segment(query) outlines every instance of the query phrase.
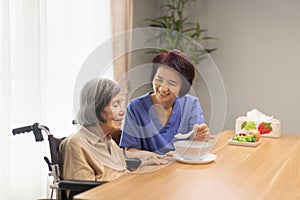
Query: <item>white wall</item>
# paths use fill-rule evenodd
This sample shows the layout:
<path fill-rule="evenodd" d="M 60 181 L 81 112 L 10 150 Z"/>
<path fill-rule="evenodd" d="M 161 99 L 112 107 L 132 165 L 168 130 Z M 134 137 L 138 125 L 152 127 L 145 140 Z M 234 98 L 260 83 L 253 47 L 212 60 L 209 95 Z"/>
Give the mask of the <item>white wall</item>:
<path fill-rule="evenodd" d="M 224 129 L 234 129 L 235 119 L 253 108 L 257 108 L 263 112 L 273 116 L 281 120 L 282 128 L 282 133 L 295 134 L 300 134 L 300 129 L 297 125 L 298 119 L 300 96 L 299 90 L 300 88 L 298 75 L 300 72 L 299 48 L 300 44 L 300 14 L 299 10 L 300 6 L 300 1 L 289 0 L 285 1 L 276 0 L 252 1 L 229 0 L 225 1 L 219 0 L 201 0 L 194 6 L 190 8 L 192 13 L 197 13 L 195 17 L 202 20 L 201 24 L 209 30 L 209 34 L 218 38 L 218 45 L 219 49 L 213 58 L 222 74 L 226 88 L 227 98 L 227 115 Z"/>

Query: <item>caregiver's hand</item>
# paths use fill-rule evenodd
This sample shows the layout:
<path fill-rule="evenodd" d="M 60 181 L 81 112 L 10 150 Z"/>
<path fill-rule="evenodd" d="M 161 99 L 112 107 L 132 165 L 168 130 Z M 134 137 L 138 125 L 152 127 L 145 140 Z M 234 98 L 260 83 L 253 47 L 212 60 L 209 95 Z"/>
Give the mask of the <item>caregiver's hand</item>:
<path fill-rule="evenodd" d="M 207 125 L 208 124 L 202 123 L 204 124 L 196 124 L 193 126 L 194 132 L 193 136 L 193 140 L 200 141 L 208 141 L 209 139 L 209 129 Z"/>

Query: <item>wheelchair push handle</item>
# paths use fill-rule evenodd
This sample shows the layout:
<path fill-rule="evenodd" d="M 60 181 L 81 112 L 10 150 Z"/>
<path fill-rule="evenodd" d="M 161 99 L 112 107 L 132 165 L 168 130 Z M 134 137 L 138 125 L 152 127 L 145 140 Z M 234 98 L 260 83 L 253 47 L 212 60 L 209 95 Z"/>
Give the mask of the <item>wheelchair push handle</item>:
<path fill-rule="evenodd" d="M 33 131 L 35 138 L 35 139 L 38 143 L 38 141 L 43 141 L 42 130 L 43 130 L 49 134 L 50 134 L 49 128 L 45 126 L 41 125 L 38 123 L 34 123 L 33 125 L 27 126 L 16 128 L 12 130 L 13 135 L 19 134 L 27 132 L 29 132 Z"/>
<path fill-rule="evenodd" d="M 32 131 L 33 129 L 33 125 L 29 125 L 31 126 L 26 126 L 18 128 L 16 128 L 12 130 L 13 134 L 14 135 L 23 133 Z"/>

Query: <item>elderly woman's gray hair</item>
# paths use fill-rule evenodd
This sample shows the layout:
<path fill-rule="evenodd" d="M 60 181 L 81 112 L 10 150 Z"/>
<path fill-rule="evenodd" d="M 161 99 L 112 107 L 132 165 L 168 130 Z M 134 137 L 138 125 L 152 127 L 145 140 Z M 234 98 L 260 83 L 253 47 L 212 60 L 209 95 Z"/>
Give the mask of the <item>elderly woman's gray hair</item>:
<path fill-rule="evenodd" d="M 82 89 L 80 93 L 80 107 L 77 116 L 77 122 L 83 126 L 87 126 L 94 125 L 100 122 L 105 122 L 105 119 L 102 118 L 101 113 L 106 106 L 111 102 L 112 98 L 116 96 L 120 91 L 120 87 L 114 82 L 108 79 L 100 78 L 102 79 L 94 79 L 87 82 Z"/>

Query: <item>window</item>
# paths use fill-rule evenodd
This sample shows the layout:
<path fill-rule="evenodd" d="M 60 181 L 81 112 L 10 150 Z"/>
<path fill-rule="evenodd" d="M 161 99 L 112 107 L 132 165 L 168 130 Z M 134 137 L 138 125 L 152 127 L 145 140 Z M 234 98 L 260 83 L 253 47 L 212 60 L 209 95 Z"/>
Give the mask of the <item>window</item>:
<path fill-rule="evenodd" d="M 57 136 L 66 136 L 74 132 L 74 128 L 71 122 L 73 118 L 73 93 L 75 81 L 81 65 L 88 55 L 99 45 L 110 37 L 110 0 L 104 0 L 68 0 L 64 1 L 56 0 L 33 0 L 29 1 L 17 0 L 2 0 L 0 4 L 1 9 L 0 16 L 0 133 L 0 179 L 6 181 L 1 181 L 0 185 L 1 199 L 8 200 L 21 199 L 34 199 L 46 197 L 50 180 L 47 175 L 48 171 L 46 164 L 42 159 L 49 151 L 46 135 L 44 135 L 44 141 L 40 143 L 35 143 L 33 134 L 23 134 L 16 136 L 12 136 L 11 129 L 20 126 L 24 126 L 39 122 L 49 127 L 52 133 Z"/>

